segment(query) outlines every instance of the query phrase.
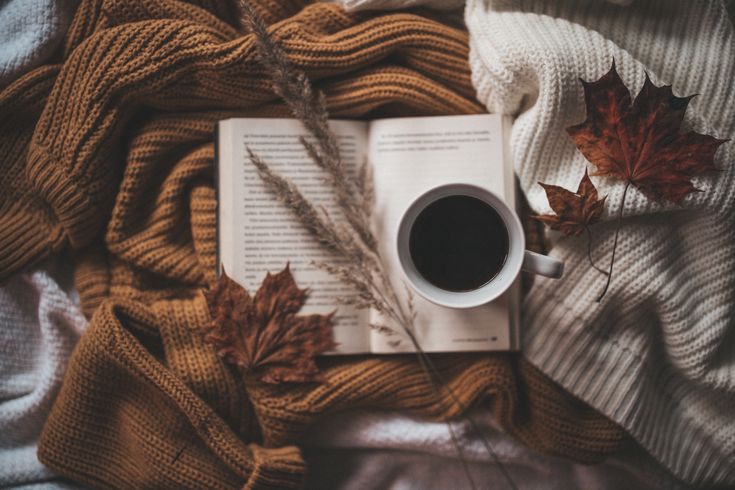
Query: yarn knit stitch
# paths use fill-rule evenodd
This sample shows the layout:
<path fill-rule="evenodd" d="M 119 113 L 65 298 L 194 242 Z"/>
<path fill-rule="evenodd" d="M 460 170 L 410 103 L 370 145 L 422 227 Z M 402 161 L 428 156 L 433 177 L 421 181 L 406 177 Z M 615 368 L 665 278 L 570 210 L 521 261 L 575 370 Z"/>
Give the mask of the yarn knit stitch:
<path fill-rule="evenodd" d="M 57 393 L 71 352 L 88 321 L 67 291 L 72 289 L 70 271 L 42 269 L 33 272 L 18 274 L 0 287 L 0 435 L 0 487 L 46 482 L 55 476 L 37 460 L 36 442 Z"/>
<path fill-rule="evenodd" d="M 600 305 L 595 304 L 605 279 L 588 267 L 585 240 L 562 238 L 551 253 L 567 262 L 563 281 L 539 281 L 524 305 L 524 353 L 530 361 L 562 385 L 625 427 L 651 454 L 682 479 L 697 484 L 735 484 L 735 246 L 734 208 L 735 204 L 735 146 L 731 140 L 717 151 L 716 163 L 723 171 L 694 179 L 702 192 L 691 194 L 681 207 L 654 204 L 632 187 L 628 192 L 611 288 Z M 565 132 L 566 127 L 585 120 L 583 93 L 579 79 L 596 80 L 609 70 L 613 58 L 624 82 L 635 96 L 648 73 L 656 85 L 672 84 L 675 95 L 698 94 L 687 111 L 683 131 L 691 129 L 725 139 L 735 137 L 735 33 L 723 3 L 715 1 L 636 1 L 626 8 L 591 1 L 527 2 L 469 1 L 465 17 L 470 32 L 472 77 L 480 99 L 491 111 L 518 114 L 512 133 L 512 151 L 522 187 L 535 211 L 548 213 L 548 205 L 539 181 L 575 189 L 587 163 Z M 609 264 L 614 232 L 613 212 L 607 212 L 606 223 L 596 226 L 593 254 L 599 264 Z M 614 179 L 592 178 L 612 210 L 618 208 L 625 184 Z"/>
<path fill-rule="evenodd" d="M 202 340 L 201 328 L 210 318 L 201 291 L 214 278 L 216 242 L 213 130 L 215 121 L 232 116 L 287 115 L 271 89 L 269 76 L 258 63 L 253 37 L 240 31 L 235 1 L 87 0 L 81 3 L 65 40 L 61 64 L 36 68 L 0 94 L 0 278 L 66 247 L 75 255 L 75 280 L 85 312 L 94 316 L 70 361 L 64 383 L 41 436 L 38 453 L 42 462 L 61 474 L 94 487 L 137 488 L 284 488 L 301 484 L 306 466 L 295 444 L 305 428 L 322 415 L 349 408 L 368 407 L 400 410 L 440 419 L 457 415 L 460 408 L 447 397 L 436 399 L 414 356 L 334 358 L 319 361 L 327 381 L 323 384 L 273 387 L 239 379 Z M 263 0 L 256 3 L 293 62 L 304 69 L 324 91 L 333 117 L 481 113 L 470 80 L 467 33 L 418 14 L 345 14 L 338 6 L 321 3 L 305 6 L 296 0 Z M 480 405 L 491 411 L 505 428 L 528 446 L 584 461 L 597 461 L 621 445 L 623 430 L 566 393 L 525 362 L 509 354 L 437 356 L 437 365 L 464 404 Z"/>
<path fill-rule="evenodd" d="M 0 5 L 0 87 L 5 86 L 13 80 L 48 60 L 63 39 L 77 5 L 78 0 L 7 0 Z"/>

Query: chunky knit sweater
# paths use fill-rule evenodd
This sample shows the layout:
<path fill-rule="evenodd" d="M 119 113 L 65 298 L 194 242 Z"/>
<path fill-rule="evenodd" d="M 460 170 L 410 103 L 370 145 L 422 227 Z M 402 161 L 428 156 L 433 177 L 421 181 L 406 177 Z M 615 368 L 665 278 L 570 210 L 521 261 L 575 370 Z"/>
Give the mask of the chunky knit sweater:
<path fill-rule="evenodd" d="M 696 484 L 735 485 L 735 220 L 735 144 L 731 141 L 717 150 L 716 165 L 723 170 L 694 180 L 702 191 L 689 196 L 681 207 L 660 206 L 633 189 L 628 192 L 611 288 L 600 306 L 594 302 L 605 281 L 587 265 L 585 240 L 564 237 L 555 244 L 551 253 L 566 261 L 565 279 L 559 281 L 539 281 L 525 303 L 524 352 L 531 362 L 571 391 L 621 424 L 652 454 L 679 477 Z M 526 195 L 537 212 L 549 211 L 540 181 L 575 189 L 587 163 L 565 132 L 565 127 L 584 121 L 583 91 L 578 79 L 595 80 L 608 71 L 613 58 L 623 80 L 635 95 L 648 74 L 657 85 L 672 84 L 675 95 L 699 94 L 690 104 L 683 127 L 722 138 L 735 139 L 735 31 L 724 5 L 717 1 L 635 1 L 625 8 L 591 1 L 472 1 L 467 4 L 466 19 L 470 33 L 472 74 L 479 98 L 489 110 L 518 114 L 511 136 L 515 167 Z M 595 229 L 595 246 L 592 252 L 599 264 L 609 264 L 615 225 L 612 213 Z M 619 205 L 625 183 L 599 177 L 594 182 L 614 209 Z"/>
<path fill-rule="evenodd" d="M 288 487 L 301 483 L 306 468 L 295 442 L 314 419 L 354 406 L 394 409 L 441 419 L 458 415 L 459 407 L 447 398 L 436 399 L 413 356 L 340 358 L 320 360 L 326 379 L 324 384 L 268 387 L 237 377 L 202 341 L 200 329 L 210 319 L 201 291 L 213 279 L 215 263 L 215 205 L 212 134 L 213 122 L 231 116 L 287 114 L 271 91 L 267 73 L 258 64 L 252 35 L 240 33 L 234 1 L 86 0 L 80 5 L 65 42 L 62 64 L 35 69 L 0 94 L 0 278 L 67 247 L 75 257 L 75 282 L 92 323 L 74 352 L 60 393 L 44 429 L 38 451 L 41 461 L 65 476 L 93 486 L 124 488 L 185 488 Z M 456 114 L 482 111 L 471 87 L 466 33 L 414 12 L 379 16 L 346 14 L 335 5 L 263 0 L 257 4 L 293 62 L 304 69 L 325 92 L 333 117 L 356 117 L 372 114 Z M 621 444 L 621 429 L 564 392 L 527 363 L 511 355 L 438 356 L 436 362 L 465 404 L 485 406 L 514 436 L 534 447 L 587 462 L 598 460 Z"/>

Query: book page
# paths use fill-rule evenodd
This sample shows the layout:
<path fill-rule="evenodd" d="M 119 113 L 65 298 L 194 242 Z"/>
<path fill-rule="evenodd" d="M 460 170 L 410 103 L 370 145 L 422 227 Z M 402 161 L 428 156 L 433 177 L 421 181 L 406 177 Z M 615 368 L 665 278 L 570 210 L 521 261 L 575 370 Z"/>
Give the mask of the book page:
<path fill-rule="evenodd" d="M 370 127 L 369 160 L 373 168 L 375 183 L 375 218 L 382 254 L 387 263 L 390 277 L 396 291 L 405 301 L 407 281 L 404 277 L 397 255 L 396 236 L 400 220 L 404 212 L 417 197 L 432 188 L 449 183 L 468 183 L 487 188 L 515 206 L 513 179 L 514 175 L 504 142 L 503 117 L 499 115 L 470 115 L 460 116 L 385 119 L 373 121 Z M 457 351 L 506 350 L 514 348 L 517 329 L 518 289 L 516 285 L 495 301 L 477 308 L 455 309 L 439 306 L 414 293 L 415 310 L 417 314 L 414 331 L 422 349 L 426 351 Z M 396 346 L 395 337 L 371 331 L 372 351 L 384 353 L 413 351 L 412 344 L 404 339 Z M 389 321 L 373 313 L 371 323 L 391 325 Z"/>
<path fill-rule="evenodd" d="M 325 180 L 325 172 L 312 163 L 298 138 L 307 134 L 301 123 L 293 119 L 244 118 L 220 121 L 218 130 L 219 242 L 220 262 L 231 277 L 254 294 L 268 272 L 277 273 L 288 263 L 299 287 L 308 287 L 311 293 L 301 312 L 326 314 L 336 309 L 334 335 L 338 347 L 334 353 L 363 353 L 369 351 L 368 312 L 339 304 L 335 299 L 355 294 L 339 280 L 314 266 L 313 262 L 326 262 L 337 265 L 339 261 L 312 237 L 293 214 L 265 185 L 247 155 L 247 145 L 277 173 L 291 180 L 314 205 L 326 207 L 337 222 L 344 219 L 337 209 L 332 188 Z M 367 123 L 351 121 L 331 121 L 330 125 L 339 139 L 342 158 L 349 173 L 353 174 L 366 157 Z"/>

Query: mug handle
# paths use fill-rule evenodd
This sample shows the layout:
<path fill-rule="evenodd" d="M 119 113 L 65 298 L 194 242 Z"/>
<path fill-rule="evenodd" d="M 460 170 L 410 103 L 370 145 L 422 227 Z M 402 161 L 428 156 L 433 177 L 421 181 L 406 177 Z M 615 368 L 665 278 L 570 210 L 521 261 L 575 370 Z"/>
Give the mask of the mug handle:
<path fill-rule="evenodd" d="M 552 257 L 525 250 L 524 255 L 524 259 L 521 268 L 524 271 L 556 279 L 562 277 L 564 268 L 564 263 Z"/>

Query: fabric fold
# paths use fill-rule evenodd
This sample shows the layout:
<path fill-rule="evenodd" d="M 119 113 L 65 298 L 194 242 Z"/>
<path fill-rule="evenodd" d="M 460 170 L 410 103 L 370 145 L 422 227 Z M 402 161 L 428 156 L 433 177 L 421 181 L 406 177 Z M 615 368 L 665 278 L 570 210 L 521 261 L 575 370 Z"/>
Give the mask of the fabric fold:
<path fill-rule="evenodd" d="M 48 207 L 32 190 L 25 171 L 32 133 L 60 69 L 59 65 L 49 65 L 40 67 L 12 83 L 0 92 L 0 178 L 0 241 L 0 271 L 0 277 L 5 277 L 31 264 L 39 262 L 52 253 L 58 253 L 63 249 L 64 241 L 61 226 L 54 218 Z"/>
<path fill-rule="evenodd" d="M 153 354 L 165 349 L 157 333 L 155 312 L 138 303 L 122 301 L 116 304 L 109 301 L 97 309 L 88 334 L 82 338 L 71 360 L 64 384 L 41 437 L 39 457 L 44 463 L 88 485 L 124 488 L 167 488 L 183 486 L 189 488 L 285 488 L 297 485 L 305 471 L 296 448 L 269 449 L 252 447 L 241 441 L 224 421 L 180 379 L 161 363 L 165 358 L 156 359 Z M 191 305 L 172 304 L 184 314 L 196 314 Z"/>
<path fill-rule="evenodd" d="M 42 268 L 16 275 L 0 287 L 0 435 L 0 486 L 7 487 L 20 485 L 47 484 L 58 481 L 58 476 L 40 463 L 36 455 L 37 440 L 57 393 L 72 350 L 88 323 L 73 298 L 70 267 L 45 263 Z"/>

